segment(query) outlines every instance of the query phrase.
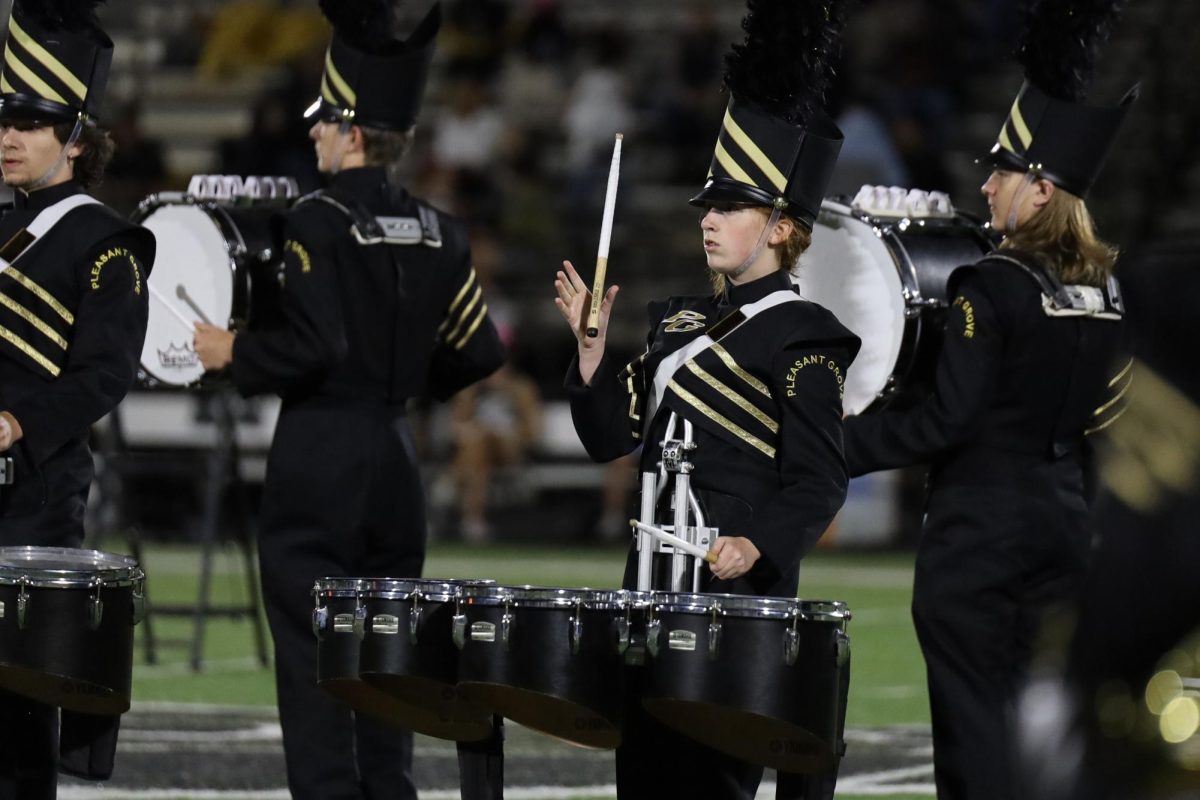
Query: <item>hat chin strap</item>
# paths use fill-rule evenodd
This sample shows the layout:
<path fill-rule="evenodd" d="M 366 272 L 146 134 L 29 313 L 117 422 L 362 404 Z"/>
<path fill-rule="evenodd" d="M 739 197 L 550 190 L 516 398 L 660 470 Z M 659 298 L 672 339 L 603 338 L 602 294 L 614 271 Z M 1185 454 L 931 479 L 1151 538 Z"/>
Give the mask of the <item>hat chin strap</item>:
<path fill-rule="evenodd" d="M 54 163 L 43 175 L 30 183 L 25 189 L 26 193 L 38 190 L 47 185 L 62 168 L 68 157 L 68 153 L 77 141 L 82 132 L 83 118 L 78 117 L 71 133 Z"/>
<path fill-rule="evenodd" d="M 742 263 L 728 275 L 730 280 L 741 277 L 758 258 L 766 246 L 771 233 L 781 218 L 782 210 L 776 205 L 772 210 L 770 217 L 758 239 L 755 247 Z"/>
<path fill-rule="evenodd" d="M 1020 203 L 1025 193 L 1033 183 L 1037 176 L 1033 169 L 1026 171 L 1019 186 L 1011 199 L 1006 220 L 1005 235 L 1008 236 L 1016 231 L 1018 214 Z"/>

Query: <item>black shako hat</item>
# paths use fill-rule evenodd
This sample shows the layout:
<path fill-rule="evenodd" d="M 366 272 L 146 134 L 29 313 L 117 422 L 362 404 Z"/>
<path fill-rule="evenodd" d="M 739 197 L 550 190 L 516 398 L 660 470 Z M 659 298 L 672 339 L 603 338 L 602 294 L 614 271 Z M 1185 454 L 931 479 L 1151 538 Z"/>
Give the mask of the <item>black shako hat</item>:
<path fill-rule="evenodd" d="M 823 109 L 824 95 L 833 75 L 849 0 L 749 0 L 742 26 L 746 33 L 744 44 L 734 45 L 726 58 L 725 84 L 731 93 L 705 186 L 689 202 L 700 207 L 721 201 L 776 207 L 812 230 L 842 144 L 843 134 Z"/>
<path fill-rule="evenodd" d="M 320 0 L 320 7 L 335 29 L 327 53 L 319 97 L 305 113 L 305 117 L 317 116 L 390 130 L 405 130 L 414 123 L 420 106 L 441 19 L 440 4 L 435 3 L 410 36 L 404 39 L 397 37 L 395 6 L 392 0 Z"/>
<path fill-rule="evenodd" d="M 95 12 L 96 0 L 16 0 L 12 9 L 0 78 L 0 120 L 23 119 L 56 123 L 95 120 L 107 85 L 114 44 L 100 27 Z"/>
<path fill-rule="evenodd" d="M 991 150 L 979 161 L 997 168 L 1032 172 L 1080 198 L 1085 196 L 1096 179 L 1139 90 L 1135 85 L 1116 106 L 1092 106 L 1083 102 L 1090 87 L 1094 64 L 1120 6 L 1120 0 L 1041 0 L 1030 10 L 1024 39 L 1018 57 L 1025 69 L 1025 80 Z"/>

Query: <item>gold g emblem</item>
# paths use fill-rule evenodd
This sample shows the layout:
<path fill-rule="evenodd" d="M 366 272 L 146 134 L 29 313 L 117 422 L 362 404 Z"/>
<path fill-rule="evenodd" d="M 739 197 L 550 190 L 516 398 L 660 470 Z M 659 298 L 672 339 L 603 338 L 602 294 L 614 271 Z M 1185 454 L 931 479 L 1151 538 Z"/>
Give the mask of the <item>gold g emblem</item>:
<path fill-rule="evenodd" d="M 664 331 L 668 333 L 677 332 L 690 332 L 705 327 L 705 315 L 689 310 L 683 310 L 663 321 L 667 324 Z"/>

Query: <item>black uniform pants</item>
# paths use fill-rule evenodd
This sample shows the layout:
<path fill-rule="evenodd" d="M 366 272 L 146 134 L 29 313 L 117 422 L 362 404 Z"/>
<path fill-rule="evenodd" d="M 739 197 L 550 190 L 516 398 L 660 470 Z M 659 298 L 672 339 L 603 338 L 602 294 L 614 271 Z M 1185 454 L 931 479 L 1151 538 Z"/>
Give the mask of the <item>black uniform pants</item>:
<path fill-rule="evenodd" d="M 59 712 L 57 708 L 39 703 L 0 689 L 0 800 L 39 800 L 56 796 L 59 761 Z M 87 491 L 73 493 L 34 512 L 0 517 L 0 546 L 79 547 L 83 539 L 83 516 Z M 0 492 L 12 491 L 11 487 L 0 487 Z"/>
<path fill-rule="evenodd" d="M 1085 569 L 1089 540 L 1082 489 L 1069 480 L 1063 485 L 1024 485 L 1013 488 L 976 486 L 936 489 L 931 496 L 917 556 L 912 613 L 926 665 L 932 716 L 935 776 L 939 800 L 1017 800 L 1012 724 L 1015 700 L 1029 665 L 1034 638 L 1045 612 L 1075 599 Z"/>
<path fill-rule="evenodd" d="M 317 644 L 311 628 L 313 582 L 323 577 L 419 577 L 423 563 L 425 524 L 423 497 L 410 434 L 402 410 L 379 405 L 285 407 L 278 424 L 269 461 L 263 503 L 259 549 L 265 605 L 275 647 L 277 689 L 290 792 L 296 800 L 401 800 L 417 797 L 411 777 L 412 734 L 353 712 L 317 687 Z"/>

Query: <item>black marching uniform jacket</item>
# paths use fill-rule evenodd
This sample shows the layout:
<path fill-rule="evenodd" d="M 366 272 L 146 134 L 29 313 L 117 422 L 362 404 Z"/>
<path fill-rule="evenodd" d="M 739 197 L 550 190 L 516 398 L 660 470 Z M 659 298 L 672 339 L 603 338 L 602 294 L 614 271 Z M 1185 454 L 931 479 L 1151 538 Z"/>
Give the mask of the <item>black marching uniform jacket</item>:
<path fill-rule="evenodd" d="M 339 171 L 326 191 L 303 198 L 283 216 L 277 238 L 284 250 L 283 327 L 238 334 L 233 344 L 232 379 L 243 394 L 275 392 L 284 400 L 269 457 L 261 514 L 260 552 L 265 602 L 277 652 L 277 683 L 291 790 L 296 797 L 410 796 L 413 792 L 407 766 L 411 759 L 411 738 L 361 716 L 356 719 L 316 686 L 316 647 L 311 628 L 312 586 L 318 578 L 351 576 L 420 577 L 426 542 L 424 501 L 412 438 L 405 415 L 406 400 L 427 394 L 442 399 L 498 369 L 505 356 L 471 264 L 464 226 L 387 182 L 384 169 L 368 167 Z"/>
<path fill-rule="evenodd" d="M 0 272 L 0 408 L 9 411 L 22 427 L 23 439 L 6 454 L 14 459 L 14 484 L 0 488 L 0 545 L 80 546 L 83 539 L 83 512 L 94 466 L 87 444 L 90 425 L 115 408 L 134 382 L 147 323 L 148 307 L 146 281 L 155 256 L 154 235 L 98 203 L 87 203 L 68 212 L 56 225 L 30 244 L 24 230 L 42 210 L 84 191 L 71 181 L 26 194 L 20 192 L 0 220 L 0 254 L 9 265 Z"/>
<path fill-rule="evenodd" d="M 1117 416 L 1130 375 L 1118 362 L 1123 340 L 1122 305 L 1114 280 L 1105 288 L 1061 286 L 1032 254 L 1007 249 L 954 272 L 950 284 L 951 305 L 932 395 L 914 408 L 846 419 L 846 457 L 851 474 L 931 461 L 923 533 L 917 559 L 912 611 L 927 665 L 932 711 L 936 720 L 935 763 L 939 793 L 954 798 L 1011 797 L 1013 771 L 1006 723 L 1043 610 L 1072 598 L 1084 571 L 1089 547 L 1087 433 L 1103 428 Z"/>
<path fill-rule="evenodd" d="M 705 591 L 796 597 L 799 559 L 813 547 L 845 500 L 847 477 L 842 452 L 842 390 L 846 373 L 860 342 L 824 308 L 795 296 L 741 323 L 740 308 L 779 292 L 795 292 L 787 273 L 781 271 L 746 284 L 729 286 L 720 297 L 676 297 L 648 306 L 651 328 L 645 353 L 618 374 L 607 354 L 587 387 L 580 380 L 577 361 L 571 364 L 566 382 L 576 429 L 591 458 L 604 462 L 625 455 L 642 443 L 641 471 L 656 471 L 668 415 L 673 411 L 696 426 L 691 484 L 703 504 L 708 525 L 718 527 L 720 536 L 747 536 L 763 555 L 748 574 L 732 582 L 713 579 Z M 662 360 L 707 333 L 717 344 L 685 361 L 668 384 L 652 420 L 646 421 L 647 399 Z M 631 553 L 624 586 L 636 589 L 636 552 Z"/>

